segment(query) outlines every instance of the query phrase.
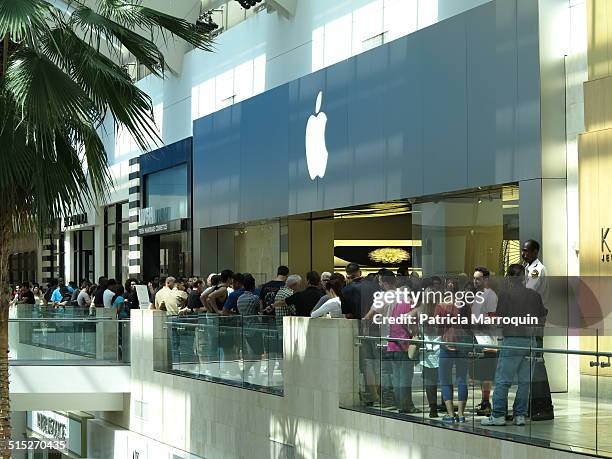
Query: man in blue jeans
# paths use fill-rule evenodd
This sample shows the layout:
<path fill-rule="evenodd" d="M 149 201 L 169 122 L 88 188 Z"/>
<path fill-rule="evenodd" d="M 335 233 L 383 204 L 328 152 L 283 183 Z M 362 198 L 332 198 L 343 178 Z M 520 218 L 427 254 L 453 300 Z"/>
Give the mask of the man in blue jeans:
<path fill-rule="evenodd" d="M 503 347 L 500 352 L 495 377 L 495 387 L 493 397 L 493 409 L 490 417 L 481 421 L 482 426 L 501 426 L 506 425 L 506 413 L 509 389 L 513 382 L 517 379 L 518 385 L 513 408 L 514 424 L 520 426 L 525 425 L 525 417 L 528 408 L 531 373 L 531 360 L 532 348 L 536 347 L 535 337 L 542 333 L 542 328 L 547 312 L 543 304 L 541 296 L 533 290 L 526 288 L 524 284 L 525 274 L 525 269 L 522 265 L 514 264 L 508 268 L 507 277 L 507 288 L 500 292 L 497 309 L 497 315 L 501 317 L 514 317 L 521 318 L 529 316 L 538 318 L 538 326 L 506 326 L 503 330 Z"/>

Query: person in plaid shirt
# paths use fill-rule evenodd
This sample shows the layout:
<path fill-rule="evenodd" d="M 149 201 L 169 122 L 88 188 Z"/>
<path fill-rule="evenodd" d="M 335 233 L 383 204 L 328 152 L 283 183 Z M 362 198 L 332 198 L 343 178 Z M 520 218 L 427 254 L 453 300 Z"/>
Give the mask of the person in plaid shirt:
<path fill-rule="evenodd" d="M 299 288 L 302 282 L 301 276 L 297 275 L 289 275 L 284 287 L 280 288 L 275 297 L 274 305 L 273 303 L 272 307 L 274 310 L 278 326 L 282 326 L 282 321 L 284 316 L 288 316 L 295 315 L 295 305 L 287 305 L 284 300 L 295 293 Z"/>

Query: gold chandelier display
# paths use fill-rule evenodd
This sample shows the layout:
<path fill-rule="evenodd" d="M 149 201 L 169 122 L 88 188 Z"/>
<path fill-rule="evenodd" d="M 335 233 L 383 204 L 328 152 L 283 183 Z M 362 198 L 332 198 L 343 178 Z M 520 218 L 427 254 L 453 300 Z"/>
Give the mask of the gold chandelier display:
<path fill-rule="evenodd" d="M 368 255 L 371 260 L 375 262 L 389 264 L 396 264 L 410 259 L 410 254 L 406 250 L 399 248 L 395 247 L 395 248 L 388 247 L 386 248 L 381 248 L 373 250 Z"/>

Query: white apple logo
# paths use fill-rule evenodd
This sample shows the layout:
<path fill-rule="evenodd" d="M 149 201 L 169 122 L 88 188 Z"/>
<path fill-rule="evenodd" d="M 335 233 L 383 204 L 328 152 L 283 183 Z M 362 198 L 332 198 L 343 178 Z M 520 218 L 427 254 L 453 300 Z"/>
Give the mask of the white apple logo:
<path fill-rule="evenodd" d="M 307 124 L 305 137 L 306 155 L 306 160 L 309 173 L 311 180 L 314 180 L 317 176 L 323 178 L 327 166 L 328 154 L 325 138 L 325 132 L 327 120 L 327 116 L 324 112 L 320 112 L 322 101 L 322 91 L 319 91 L 316 101 L 316 108 L 315 115 L 310 115 Z"/>

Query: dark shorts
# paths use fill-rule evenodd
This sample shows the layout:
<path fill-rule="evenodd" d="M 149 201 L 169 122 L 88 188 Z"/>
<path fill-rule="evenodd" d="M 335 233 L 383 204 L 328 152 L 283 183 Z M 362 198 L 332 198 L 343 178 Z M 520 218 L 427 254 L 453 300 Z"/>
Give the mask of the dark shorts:
<path fill-rule="evenodd" d="M 378 340 L 363 340 L 359 348 L 359 365 L 362 372 L 366 371 L 366 368 L 374 369 L 378 367 L 378 371 L 380 371 L 380 360 L 382 359 L 382 355 L 387 351 L 381 352 L 381 348 L 376 345 L 381 342 Z"/>
<path fill-rule="evenodd" d="M 494 381 L 498 357 L 496 352 L 485 351 L 483 357 L 475 358 L 470 366 L 470 376 L 472 380 L 479 381 Z"/>

